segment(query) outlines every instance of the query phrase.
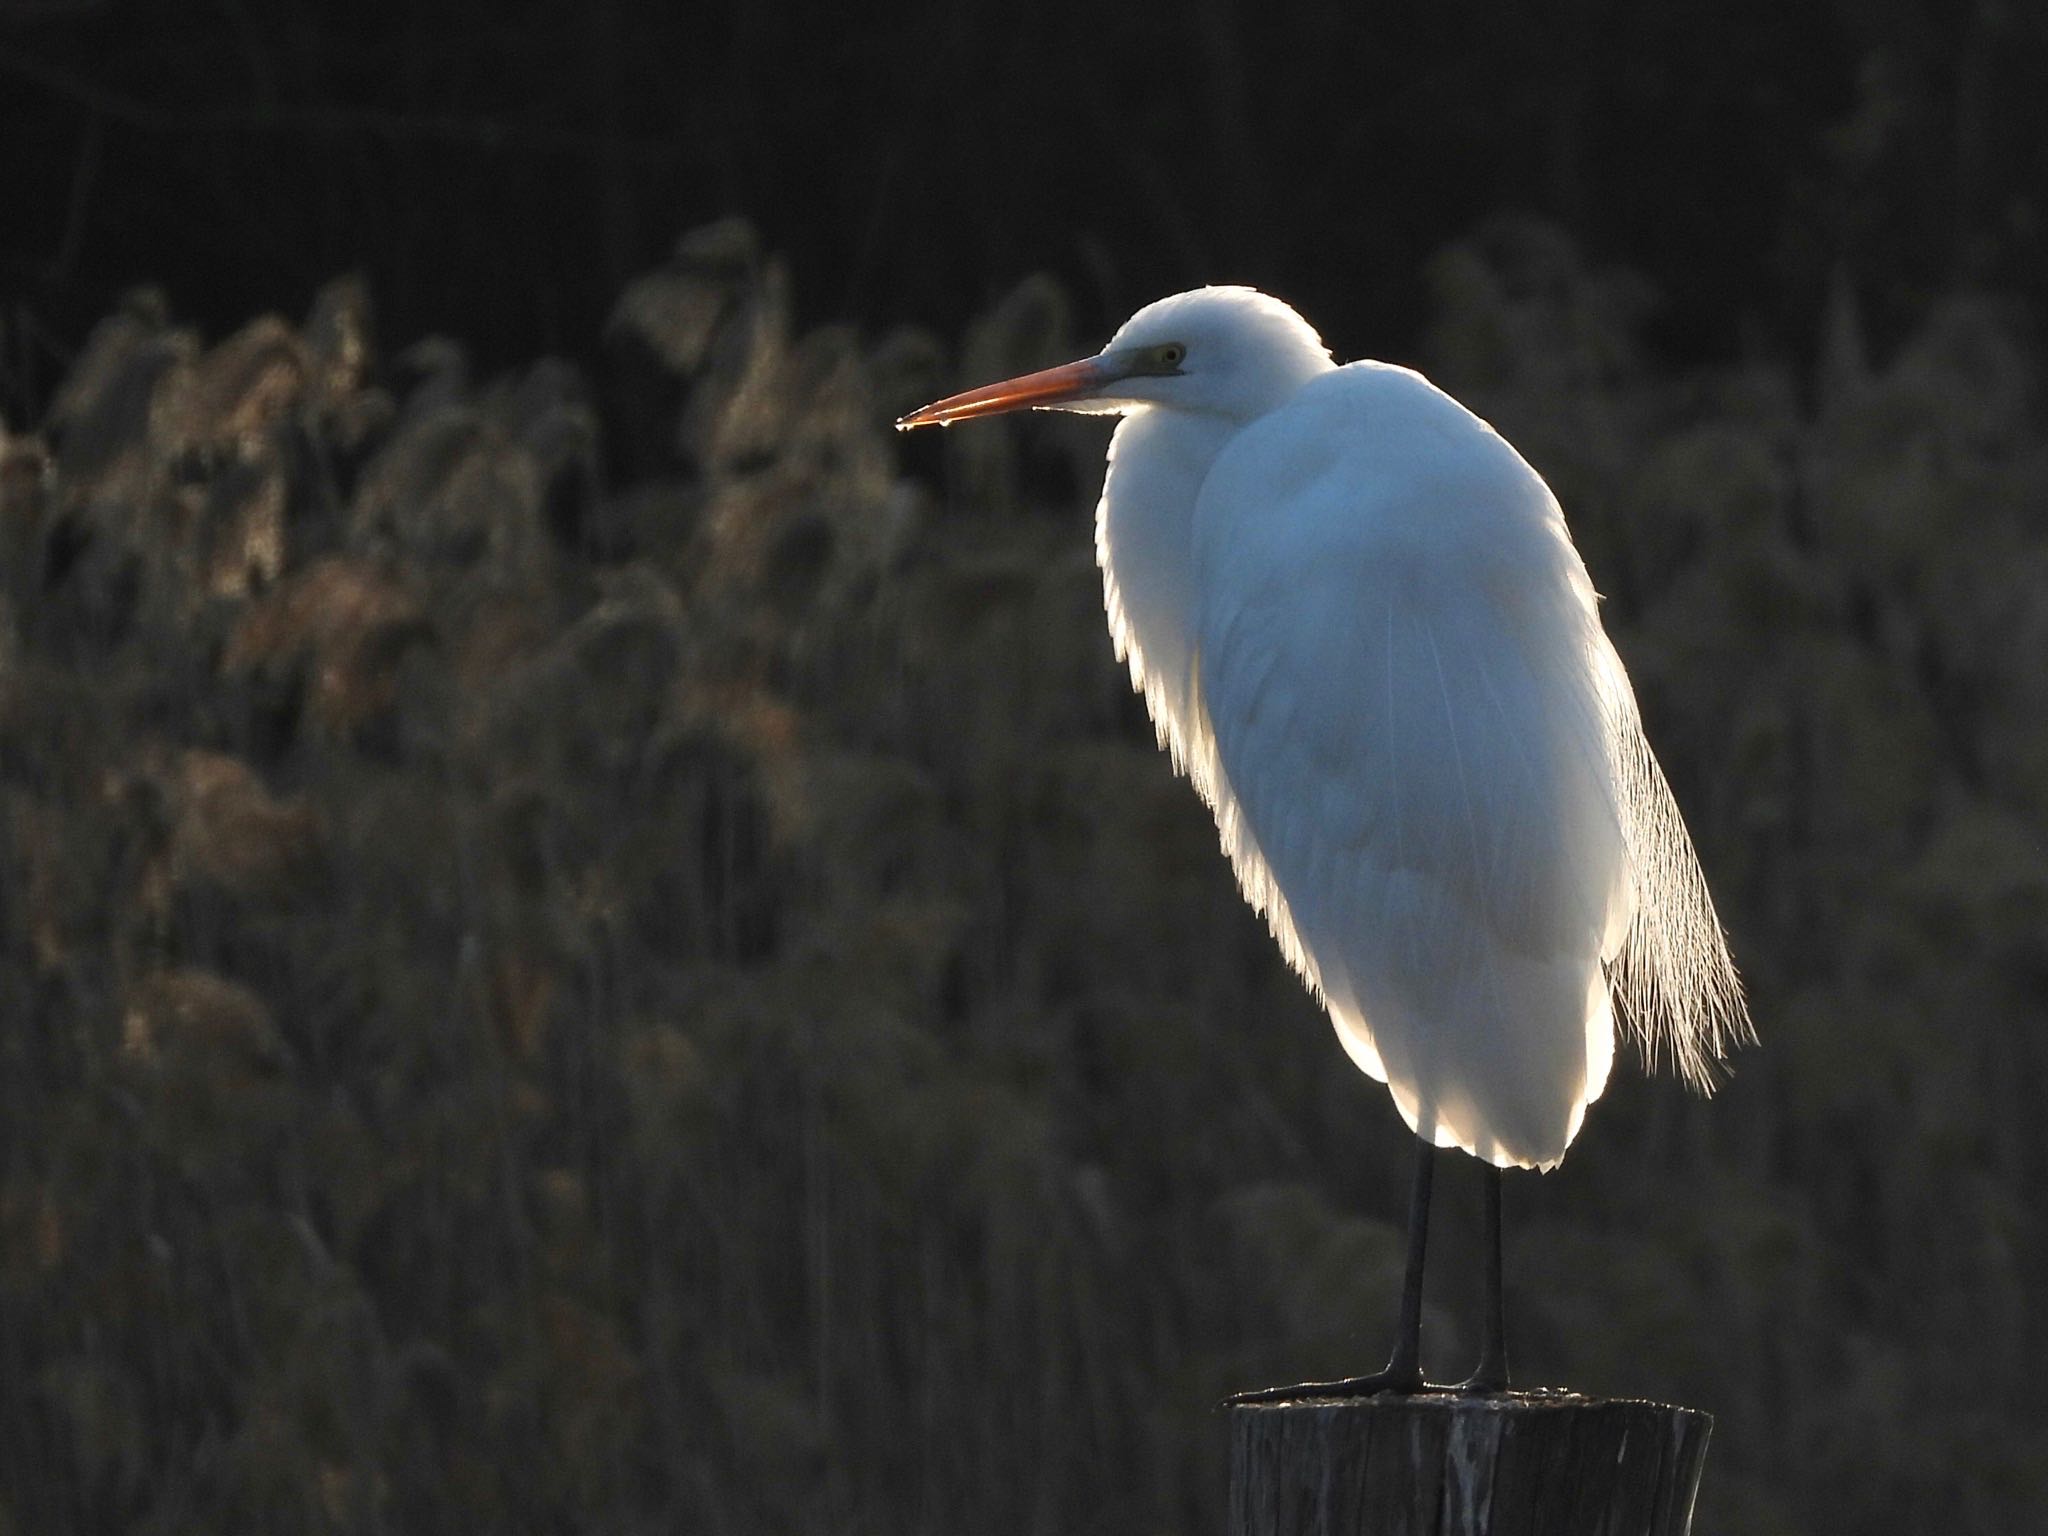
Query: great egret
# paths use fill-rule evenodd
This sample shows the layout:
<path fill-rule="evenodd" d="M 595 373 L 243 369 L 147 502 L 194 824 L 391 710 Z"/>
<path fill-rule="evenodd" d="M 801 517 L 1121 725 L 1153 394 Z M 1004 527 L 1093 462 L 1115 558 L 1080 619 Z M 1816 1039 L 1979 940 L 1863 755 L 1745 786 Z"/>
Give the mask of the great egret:
<path fill-rule="evenodd" d="M 1288 305 L 1247 287 L 1204 287 L 1145 306 L 1095 356 L 951 396 L 901 418 L 901 430 L 1028 408 L 1119 414 L 1095 526 L 1110 632 L 1166 748 L 1210 806 L 1244 894 L 1327 1010 L 1352 1061 L 1386 1085 L 1417 1142 L 1403 1300 L 1390 1364 L 1373 1375 L 1246 1394 L 1237 1401 L 1424 1390 L 1418 1333 L 1434 1150 L 1454 1145 L 1486 1163 L 1487 1300 L 1482 1360 L 1463 1390 L 1504 1391 L 1509 1383 L 1500 1277 L 1500 1169 L 1556 1166 L 1609 1077 L 1618 1011 L 1652 1064 L 1663 1056 L 1704 1092 L 1728 1047 L 1752 1037 L 1738 982 L 1688 835 L 1643 732 L 1629 680 L 1599 621 L 1595 591 L 1545 481 L 1487 424 L 1412 370 L 1367 360 L 1337 367 L 1316 332 Z"/>

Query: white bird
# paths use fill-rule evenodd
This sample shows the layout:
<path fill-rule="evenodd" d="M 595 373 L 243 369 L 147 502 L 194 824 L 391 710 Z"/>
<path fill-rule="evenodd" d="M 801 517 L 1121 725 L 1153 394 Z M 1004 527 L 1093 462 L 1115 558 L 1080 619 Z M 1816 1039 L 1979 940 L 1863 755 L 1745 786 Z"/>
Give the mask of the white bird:
<path fill-rule="evenodd" d="M 1028 408 L 1119 414 L 1095 526 L 1110 632 L 1166 748 L 1210 806 L 1243 893 L 1326 1008 L 1352 1061 L 1386 1086 L 1418 1142 L 1402 1312 L 1388 1369 L 1368 1376 L 1246 1394 L 1239 1401 L 1423 1389 L 1418 1324 L 1434 1149 L 1457 1146 L 1486 1165 L 1488 1300 L 1482 1361 L 1464 1390 L 1505 1391 L 1508 1379 L 1500 1278 L 1500 1168 L 1557 1166 L 1609 1077 L 1618 1012 L 1651 1063 L 1666 1057 L 1702 1092 L 1728 1049 L 1753 1037 L 1736 975 L 1689 837 L 1644 736 L 1629 679 L 1600 622 L 1595 591 L 1546 482 L 1485 422 L 1412 370 L 1367 360 L 1337 367 L 1316 332 L 1288 305 L 1247 287 L 1203 287 L 1143 307 L 1096 356 L 942 399 L 901 419 L 903 429 Z"/>

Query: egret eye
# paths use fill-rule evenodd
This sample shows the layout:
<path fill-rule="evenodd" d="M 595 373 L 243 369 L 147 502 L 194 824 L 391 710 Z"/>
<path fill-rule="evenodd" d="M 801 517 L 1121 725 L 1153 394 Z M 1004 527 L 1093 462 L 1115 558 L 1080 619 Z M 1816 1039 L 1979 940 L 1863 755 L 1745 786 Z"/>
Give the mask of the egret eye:
<path fill-rule="evenodd" d="M 1174 343 L 1164 345 L 1157 349 L 1156 356 L 1158 363 L 1163 367 L 1176 370 L 1186 357 L 1186 349 L 1182 344 Z"/>

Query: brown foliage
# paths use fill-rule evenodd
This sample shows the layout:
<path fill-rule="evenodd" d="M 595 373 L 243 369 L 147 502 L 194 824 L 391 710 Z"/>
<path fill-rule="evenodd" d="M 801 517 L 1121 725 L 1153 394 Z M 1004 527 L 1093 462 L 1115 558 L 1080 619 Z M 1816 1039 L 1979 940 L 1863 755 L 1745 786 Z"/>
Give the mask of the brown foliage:
<path fill-rule="evenodd" d="M 246 677 L 268 689 L 300 693 L 305 724 L 335 741 L 347 741 L 390 709 L 396 696 L 396 671 L 408 646 L 431 635 L 422 607 L 396 570 L 373 562 L 336 555 L 314 561 L 243 610 L 222 652 L 222 669 L 229 678 Z"/>

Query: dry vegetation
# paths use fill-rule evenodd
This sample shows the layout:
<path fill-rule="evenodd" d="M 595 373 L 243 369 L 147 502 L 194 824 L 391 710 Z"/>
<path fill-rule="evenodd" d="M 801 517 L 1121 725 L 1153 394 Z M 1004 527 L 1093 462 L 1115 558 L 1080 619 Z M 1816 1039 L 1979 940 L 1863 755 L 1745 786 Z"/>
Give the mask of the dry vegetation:
<path fill-rule="evenodd" d="M 555 363 L 479 384 L 447 342 L 381 354 L 359 286 L 335 284 L 299 328 L 269 317 L 210 347 L 142 296 L 100 325 L 44 419 L 0 441 L 0 1531 L 1164 1532 L 1217 1528 L 1223 1391 L 1375 1359 L 1396 1279 L 1403 1137 L 1383 1094 L 1358 1078 L 1234 894 L 1202 813 L 1156 752 L 1103 637 L 1084 505 L 1038 506 L 1019 486 L 1098 457 L 1100 428 L 1036 423 L 947 442 L 942 497 L 901 476 L 887 418 L 951 376 L 927 340 L 792 333 L 779 270 L 732 224 L 698 233 L 620 300 L 602 389 Z M 1813 377 L 1770 363 L 1673 379 L 1640 361 L 1638 285 L 1585 267 L 1551 230 L 1494 227 L 1438 260 L 1431 370 L 1521 444 L 1564 496 L 1732 928 L 1766 1044 L 1711 1107 L 1662 1082 L 1618 1081 L 1562 1174 L 1511 1183 L 1511 1304 L 1525 1377 L 1691 1401 L 1719 1413 L 1702 1532 L 2020 1531 L 2048 1509 L 2048 1424 L 2040 1409 L 2043 1148 L 2034 1117 L 2048 1089 L 2048 456 L 2036 357 L 1998 303 L 1956 296 L 1891 356 L 1868 358 L 1845 300 Z M 1427 1348 L 1441 1371 L 1468 1363 L 1470 1186 L 1449 1181 Z M 1057 292 L 1026 287 L 966 344 L 975 372 L 1041 363 L 1067 344 Z"/>

